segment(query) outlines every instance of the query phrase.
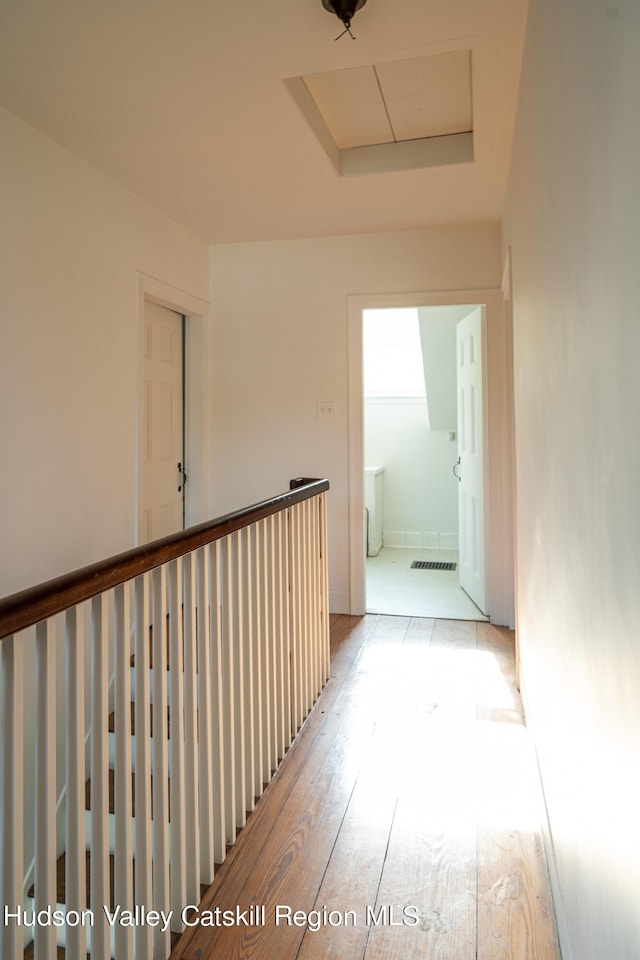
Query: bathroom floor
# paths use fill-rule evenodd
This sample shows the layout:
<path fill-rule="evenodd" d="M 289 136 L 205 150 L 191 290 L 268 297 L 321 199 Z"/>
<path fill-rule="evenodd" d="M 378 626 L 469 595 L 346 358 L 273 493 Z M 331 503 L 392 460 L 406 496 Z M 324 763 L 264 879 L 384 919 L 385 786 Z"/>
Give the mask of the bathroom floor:
<path fill-rule="evenodd" d="M 378 556 L 366 558 L 366 609 L 368 613 L 463 620 L 488 621 L 459 585 L 458 570 L 448 571 L 412 569 L 411 564 L 415 560 L 458 562 L 458 553 L 454 550 L 435 550 L 383 547 Z"/>

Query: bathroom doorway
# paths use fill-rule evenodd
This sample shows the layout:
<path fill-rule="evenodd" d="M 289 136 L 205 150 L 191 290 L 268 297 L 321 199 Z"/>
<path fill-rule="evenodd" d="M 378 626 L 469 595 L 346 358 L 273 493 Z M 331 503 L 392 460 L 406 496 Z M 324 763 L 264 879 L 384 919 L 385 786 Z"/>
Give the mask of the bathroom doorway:
<path fill-rule="evenodd" d="M 362 310 L 363 434 L 365 506 L 366 611 L 377 613 L 474 620 L 489 619 L 460 586 L 459 527 L 458 435 L 456 330 L 459 323 L 477 309 L 476 305 L 376 308 Z"/>

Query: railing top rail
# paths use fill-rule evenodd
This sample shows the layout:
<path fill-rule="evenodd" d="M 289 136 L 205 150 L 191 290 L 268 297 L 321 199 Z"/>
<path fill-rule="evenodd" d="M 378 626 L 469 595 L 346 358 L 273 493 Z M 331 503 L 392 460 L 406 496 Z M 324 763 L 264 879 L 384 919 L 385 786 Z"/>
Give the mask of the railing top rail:
<path fill-rule="evenodd" d="M 26 628 L 207 544 L 223 538 L 251 524 L 281 511 L 298 502 L 308 499 L 329 489 L 329 481 L 299 478 L 291 481 L 290 491 L 133 549 L 17 593 L 0 600 L 0 642 L 8 636 Z"/>

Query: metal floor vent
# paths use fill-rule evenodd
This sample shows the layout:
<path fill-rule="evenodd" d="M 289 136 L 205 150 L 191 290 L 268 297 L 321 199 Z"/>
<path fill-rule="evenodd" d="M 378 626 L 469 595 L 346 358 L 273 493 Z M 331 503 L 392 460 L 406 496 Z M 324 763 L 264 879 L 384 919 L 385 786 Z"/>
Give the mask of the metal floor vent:
<path fill-rule="evenodd" d="M 443 570 L 452 571 L 456 569 L 456 563 L 452 562 L 428 561 L 413 561 L 411 565 L 411 569 L 434 570 Z"/>

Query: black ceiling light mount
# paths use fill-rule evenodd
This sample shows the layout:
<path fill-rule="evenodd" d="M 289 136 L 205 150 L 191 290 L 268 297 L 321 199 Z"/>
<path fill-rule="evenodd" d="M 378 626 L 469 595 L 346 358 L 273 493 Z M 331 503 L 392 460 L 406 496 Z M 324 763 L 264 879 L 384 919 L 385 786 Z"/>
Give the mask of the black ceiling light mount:
<path fill-rule="evenodd" d="M 338 40 L 347 32 L 352 39 L 356 39 L 351 31 L 351 21 L 356 12 L 364 6 L 367 0 L 322 0 L 323 7 L 329 12 L 335 14 L 341 20 L 346 29 L 335 39 Z"/>

